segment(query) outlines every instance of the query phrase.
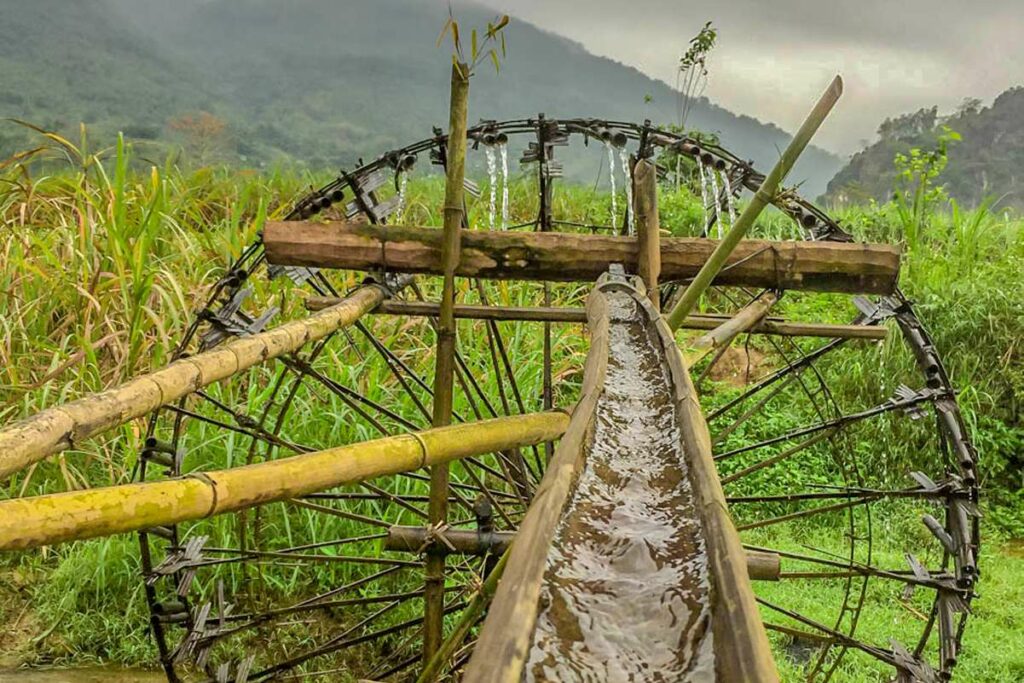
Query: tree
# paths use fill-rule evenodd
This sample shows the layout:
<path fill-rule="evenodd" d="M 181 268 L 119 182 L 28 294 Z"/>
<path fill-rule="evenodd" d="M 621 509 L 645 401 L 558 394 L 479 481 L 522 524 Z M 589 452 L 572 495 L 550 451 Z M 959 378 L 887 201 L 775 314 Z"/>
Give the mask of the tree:
<path fill-rule="evenodd" d="M 712 22 L 708 21 L 694 38 L 690 40 L 688 47 L 680 59 L 677 74 L 676 88 L 678 95 L 678 126 L 683 129 L 694 100 L 700 97 L 707 84 L 708 71 L 707 66 L 707 60 L 716 42 L 718 34 L 717 30 L 712 26 Z"/>

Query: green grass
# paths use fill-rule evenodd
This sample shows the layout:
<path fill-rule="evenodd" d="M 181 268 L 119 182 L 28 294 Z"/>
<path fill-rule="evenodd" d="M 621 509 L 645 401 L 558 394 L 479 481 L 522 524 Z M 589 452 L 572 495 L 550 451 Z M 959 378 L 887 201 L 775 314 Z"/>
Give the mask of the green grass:
<path fill-rule="evenodd" d="M 147 168 L 123 145 L 102 156 L 88 154 L 85 142 L 53 141 L 73 163 L 44 173 L 15 164 L 0 170 L 0 380 L 0 423 L 106 387 L 166 363 L 209 286 L 256 236 L 266 219 L 282 217 L 298 193 L 324 179 L 287 172 L 257 174 L 221 169 L 185 171 L 170 165 Z M 903 283 L 946 360 L 982 458 L 988 538 L 1024 537 L 1020 457 L 1024 444 L 1020 412 L 1024 383 L 1019 342 L 1024 311 L 1024 233 L 1021 220 L 984 211 L 962 212 L 954 205 L 908 239 L 892 206 L 847 210 L 839 217 L 860 238 L 906 243 Z M 133 537 L 79 543 L 0 559 L 0 624 L 11 624 L 27 609 L 34 631 L 12 644 L 26 661 L 153 663 Z M 996 540 L 985 543 L 980 601 L 966 637 L 959 680 L 1004 681 L 1020 677 L 1023 648 L 1014 614 L 1024 580 L 1024 560 L 1004 553 Z M 1 495 L 19 496 L 129 481 L 146 426 L 136 420 L 12 480 Z M 885 344 L 857 346 L 828 366 L 828 381 L 840 406 L 851 407 L 878 402 L 880 377 L 890 393 L 901 380 L 914 386 L 913 360 L 894 334 Z M 922 425 L 892 417 L 878 429 L 853 430 L 848 441 L 851 453 L 877 485 L 903 482 L 910 468 L 935 472 Z M 333 394 L 312 389 L 298 394 L 281 435 L 317 447 L 374 438 L 379 434 Z M 336 379 L 421 425 L 426 421 L 363 340 L 355 348 L 333 343 L 316 362 Z M 278 504 L 260 512 L 264 536 L 289 545 L 345 536 L 357 527 L 345 520 L 291 511 Z M 434 333 L 425 321 L 375 318 L 372 329 L 423 377 L 431 374 Z M 212 427 L 194 424 L 189 430 L 190 467 L 226 467 L 260 458 L 240 436 Z M 535 326 L 511 324 L 503 328 L 527 409 L 540 407 L 540 345 Z M 352 578 L 364 569 L 333 563 L 311 568 L 274 568 L 258 574 L 267 599 Z M 827 451 L 811 449 L 782 474 L 751 479 L 748 492 L 776 492 L 835 482 L 835 464 Z M 587 342 L 579 326 L 555 326 L 556 403 L 572 403 Z M 263 366 L 209 391 L 217 399 L 255 415 L 265 405 L 277 373 Z M 776 311 L 797 319 L 847 323 L 854 311 L 844 297 L 789 293 Z M 580 223 L 605 222 L 611 206 L 607 193 L 569 186 L 556 192 L 554 211 L 559 218 Z M 925 544 L 915 510 L 891 509 L 878 516 L 875 530 L 892 545 L 879 550 L 893 565 L 901 565 L 900 543 Z M 766 410 L 759 420 L 737 431 L 726 445 L 802 424 L 811 406 L 798 402 Z M 428 176 L 410 184 L 405 221 L 438 225 L 442 180 Z M 679 234 L 695 234 L 704 216 L 691 194 L 663 192 L 661 222 Z M 475 376 L 484 376 L 489 357 L 482 323 L 460 322 L 460 342 Z M 891 634 L 901 609 L 887 595 L 872 595 L 862 628 L 870 633 Z M 286 283 L 253 280 L 254 300 L 283 305 L 282 318 L 302 316 L 301 301 L 287 295 Z M 535 305 L 540 295 L 537 285 L 488 283 L 488 297 L 503 304 Z M 775 541 L 784 544 L 806 532 L 817 547 L 840 549 L 838 526 L 822 524 L 781 530 Z M 525 178 L 512 186 L 513 224 L 531 219 L 537 202 Z M 813 612 L 816 594 L 792 582 L 773 587 L 779 598 Z M 758 237 L 793 238 L 796 229 L 779 214 L 768 214 L 755 230 Z M 879 681 L 877 669 L 851 656 L 837 680 Z M 229 518 L 204 526 L 212 545 L 229 540 L 235 524 Z M 254 577 L 231 565 L 217 575 L 236 593 Z M 588 287 L 557 286 L 556 303 L 580 305 Z M 397 478 L 386 485 L 396 493 L 422 493 L 423 484 Z M 471 223 L 486 224 L 486 196 L 470 205 Z M 709 407 L 735 390 L 715 384 L 705 399 Z M 456 410 L 472 418 L 473 407 L 460 392 Z M 352 508 L 369 516 L 382 512 L 368 501 Z M 460 299 L 475 302 L 478 294 L 463 282 Z M 376 544 L 365 543 L 351 552 L 376 554 Z M 796 680 L 796 664 L 782 663 L 788 680 Z M 764 340 L 753 340 L 753 349 L 773 353 Z M 408 618 L 416 609 L 408 604 L 395 615 Z M 357 276 L 340 276 L 344 287 L 356 284 Z M 402 428 L 394 420 L 383 420 L 390 431 Z M 728 306 L 710 297 L 705 306 Z M 491 379 L 486 393 L 497 396 Z"/>

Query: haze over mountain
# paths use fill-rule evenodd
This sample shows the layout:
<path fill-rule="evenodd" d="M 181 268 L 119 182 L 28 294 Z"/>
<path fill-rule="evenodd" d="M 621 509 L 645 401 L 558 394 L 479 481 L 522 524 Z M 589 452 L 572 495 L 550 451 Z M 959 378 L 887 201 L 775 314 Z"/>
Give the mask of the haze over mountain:
<path fill-rule="evenodd" d="M 267 0 L 81 0 L 71 3 L 58 0 L 0 0 L 0 69 L 6 85 L 0 96 L 0 116 L 16 117 L 66 132 L 74 132 L 81 120 L 106 140 L 117 130 L 157 144 L 175 140 L 174 131 L 196 122 L 188 116 L 204 110 L 223 123 L 230 142 L 216 150 L 217 160 L 250 165 L 296 160 L 316 168 L 341 166 L 429 135 L 431 126 L 446 122 L 448 50 L 434 43 L 446 12 L 444 3 L 413 0 L 298 0 L 286 3 Z M 676 100 L 672 89 L 630 67 L 588 53 L 579 44 L 516 20 L 507 29 L 508 54 L 498 75 L 485 63 L 473 81 L 470 119 L 528 117 L 542 111 L 553 117 L 590 116 L 664 123 Z M 790 137 L 778 127 L 734 114 L 703 99 L 694 106 L 688 125 L 718 134 L 725 146 L 763 168 L 772 164 Z M 818 194 L 843 162 L 837 156 L 813 147 L 807 151 L 790 181 L 805 182 L 806 194 Z M 455 6 L 463 26 L 484 26 L 494 13 L 476 5 Z M 0 127 L 0 153 L 23 146 L 26 133 L 10 126 Z"/>

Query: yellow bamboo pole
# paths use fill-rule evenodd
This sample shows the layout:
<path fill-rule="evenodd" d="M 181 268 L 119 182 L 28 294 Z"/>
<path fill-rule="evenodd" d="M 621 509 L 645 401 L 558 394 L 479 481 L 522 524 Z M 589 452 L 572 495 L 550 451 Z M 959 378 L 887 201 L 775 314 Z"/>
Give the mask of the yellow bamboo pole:
<path fill-rule="evenodd" d="M 387 294 L 380 286 L 364 286 L 337 304 L 304 319 L 291 322 L 261 333 L 232 340 L 209 351 L 176 361 L 164 368 L 131 380 L 117 387 L 48 409 L 0 430 L 0 481 L 32 464 L 60 451 L 71 448 L 94 436 L 175 401 L 201 388 L 268 360 L 297 350 L 306 344 L 320 339 L 354 322 L 381 303 Z"/>
<path fill-rule="evenodd" d="M 688 365 L 692 366 L 708 354 L 730 344 L 740 334 L 750 330 L 762 320 L 778 300 L 777 295 L 769 291 L 753 301 L 713 330 L 709 331 L 690 342 L 686 356 Z"/>
<path fill-rule="evenodd" d="M 559 438 L 568 426 L 569 416 L 559 410 L 508 417 L 427 430 L 419 433 L 395 436 L 232 469 L 192 474 L 164 481 L 140 483 L 11 500 L 0 502 L 0 550 L 19 550 L 57 543 L 117 534 L 194 520 L 293 498 L 376 477 L 432 466 L 471 456 L 534 445 Z"/>

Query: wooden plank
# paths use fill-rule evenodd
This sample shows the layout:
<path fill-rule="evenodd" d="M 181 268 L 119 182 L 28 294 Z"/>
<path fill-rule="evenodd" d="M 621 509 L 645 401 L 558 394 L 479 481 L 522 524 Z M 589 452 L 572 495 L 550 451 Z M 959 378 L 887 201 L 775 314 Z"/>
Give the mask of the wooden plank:
<path fill-rule="evenodd" d="M 837 292 L 887 294 L 894 292 L 899 274 L 900 252 L 896 246 L 829 242 L 744 240 L 738 244 L 716 279 L 715 284 Z M 295 222 L 267 222 L 263 238 L 269 262 L 275 264 L 439 275 L 443 273 L 441 254 L 442 231 L 434 228 L 336 223 Z M 456 275 L 467 277 L 556 281 L 594 281 L 616 262 L 635 272 L 639 248 L 636 240 L 629 237 L 559 233 L 463 230 L 462 249 Z M 668 238 L 661 240 L 661 280 L 684 280 L 694 277 L 718 244 L 716 240 L 693 238 Z"/>

